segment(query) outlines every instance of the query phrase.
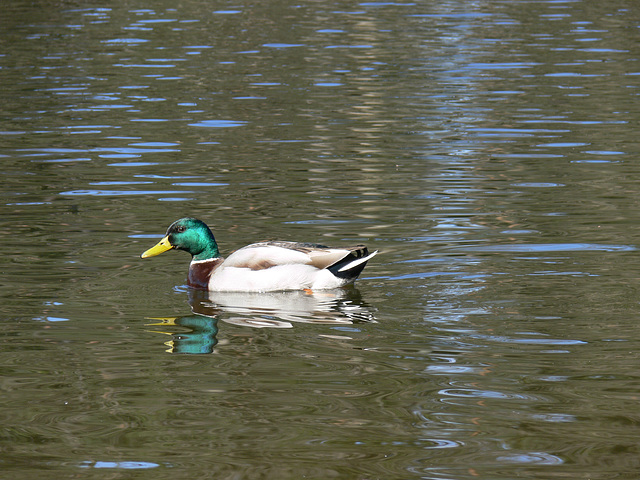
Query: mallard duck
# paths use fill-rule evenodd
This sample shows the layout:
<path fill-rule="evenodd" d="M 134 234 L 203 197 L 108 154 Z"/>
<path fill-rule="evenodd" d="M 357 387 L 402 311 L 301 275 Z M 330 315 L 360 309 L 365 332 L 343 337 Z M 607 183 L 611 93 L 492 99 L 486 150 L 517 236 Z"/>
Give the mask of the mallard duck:
<path fill-rule="evenodd" d="M 184 250 L 192 255 L 188 276 L 188 285 L 195 288 L 213 291 L 232 291 L 255 292 L 298 290 L 316 290 L 337 288 L 354 282 L 367 263 L 378 251 L 369 254 L 367 246 L 359 245 L 351 247 L 335 248 L 315 244 L 280 241 L 270 241 L 251 244 L 237 250 L 225 259 L 220 255 L 217 243 L 209 227 L 203 221 L 193 218 L 182 218 L 170 225 L 164 238 L 154 246 L 142 253 L 141 258 L 153 257 L 171 249 Z"/>

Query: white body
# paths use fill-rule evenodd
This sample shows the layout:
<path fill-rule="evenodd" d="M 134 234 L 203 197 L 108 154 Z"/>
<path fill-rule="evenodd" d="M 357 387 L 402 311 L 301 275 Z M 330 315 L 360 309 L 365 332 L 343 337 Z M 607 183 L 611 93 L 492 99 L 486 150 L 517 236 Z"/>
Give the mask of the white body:
<path fill-rule="evenodd" d="M 209 291 L 228 292 L 260 292 L 308 289 L 317 290 L 334 289 L 353 282 L 355 278 L 341 278 L 333 274 L 327 267 L 349 255 L 351 250 L 334 248 L 325 250 L 301 251 L 270 244 L 255 244 L 238 250 L 230 255 L 211 275 L 208 286 Z M 378 252 L 374 252 L 365 257 L 354 259 L 340 268 L 340 272 L 348 270 L 366 262 Z"/>

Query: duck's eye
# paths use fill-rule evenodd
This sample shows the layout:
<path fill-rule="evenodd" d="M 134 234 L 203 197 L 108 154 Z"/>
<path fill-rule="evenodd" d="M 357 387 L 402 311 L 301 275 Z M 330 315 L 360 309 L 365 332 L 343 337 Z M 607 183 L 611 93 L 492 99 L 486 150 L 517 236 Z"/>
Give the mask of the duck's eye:
<path fill-rule="evenodd" d="M 186 231 L 186 227 L 184 226 L 178 226 L 177 225 L 176 230 L 178 233 L 182 233 Z"/>

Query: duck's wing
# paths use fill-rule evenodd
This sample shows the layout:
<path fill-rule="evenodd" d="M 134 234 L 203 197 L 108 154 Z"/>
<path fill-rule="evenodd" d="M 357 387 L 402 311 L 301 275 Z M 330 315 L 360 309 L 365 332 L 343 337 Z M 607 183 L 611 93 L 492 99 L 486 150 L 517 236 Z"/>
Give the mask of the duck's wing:
<path fill-rule="evenodd" d="M 270 241 L 252 244 L 235 251 L 224 262 L 224 267 L 248 268 L 252 270 L 260 270 L 281 265 L 301 264 L 310 265 L 318 269 L 329 269 L 335 276 L 340 272 L 345 272 L 351 269 L 351 264 L 355 267 L 362 265 L 361 271 L 365 264 L 376 252 L 369 255 L 366 246 L 362 245 L 351 247 L 334 248 L 316 244 L 280 241 Z"/>

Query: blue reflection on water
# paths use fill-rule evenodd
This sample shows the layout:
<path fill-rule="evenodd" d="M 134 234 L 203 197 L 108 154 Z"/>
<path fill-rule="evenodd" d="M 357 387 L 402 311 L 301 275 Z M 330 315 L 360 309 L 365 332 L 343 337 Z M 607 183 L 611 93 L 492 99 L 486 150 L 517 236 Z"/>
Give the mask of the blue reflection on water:
<path fill-rule="evenodd" d="M 90 461 L 84 461 L 79 466 L 80 468 L 123 469 L 147 469 L 160 467 L 162 465 L 155 463 L 151 462 L 129 461 L 118 462 L 102 461 L 98 461 L 94 462 Z"/>
<path fill-rule="evenodd" d="M 554 252 L 577 251 L 601 251 L 608 252 L 635 251 L 636 247 L 629 245 L 615 245 L 584 243 L 551 243 L 547 244 L 517 244 L 495 245 L 466 246 L 456 248 L 459 250 L 478 252 Z"/>
<path fill-rule="evenodd" d="M 205 120 L 203 121 L 189 124 L 189 126 L 193 126 L 211 128 L 223 128 L 238 127 L 247 124 L 247 121 L 224 120 Z"/>

